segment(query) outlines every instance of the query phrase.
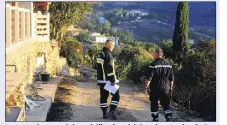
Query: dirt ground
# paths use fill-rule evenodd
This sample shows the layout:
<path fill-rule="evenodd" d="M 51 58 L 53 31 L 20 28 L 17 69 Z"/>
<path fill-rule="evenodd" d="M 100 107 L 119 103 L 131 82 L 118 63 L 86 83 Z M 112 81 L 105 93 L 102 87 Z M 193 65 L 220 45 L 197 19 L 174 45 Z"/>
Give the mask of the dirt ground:
<path fill-rule="evenodd" d="M 78 78 L 73 77 L 69 78 L 69 77 L 63 79 L 61 83 L 59 84 L 55 99 L 47 118 L 47 121 L 51 121 L 74 122 L 76 121 L 81 122 L 85 121 L 89 122 L 94 121 L 99 122 L 97 121 L 109 122 L 113 120 L 108 119 L 106 120 L 102 119 L 102 112 L 99 106 L 100 105 L 99 100 L 100 99 L 99 86 L 96 85 L 94 74 L 95 72 L 91 69 L 83 68 L 79 71 L 84 74 L 83 77 L 76 77 Z M 121 82 L 123 83 L 119 83 L 120 87 L 119 89 L 120 93 L 120 100 L 117 112 L 118 121 L 123 121 L 127 122 L 140 121 L 148 122 L 152 120 L 150 113 L 150 104 L 148 95 L 143 94 L 137 87 L 138 86 L 133 86 L 133 87 L 126 83 Z M 176 110 L 175 108 L 173 116 L 173 121 L 186 121 L 195 122 L 204 121 L 203 119 L 193 114 L 186 113 L 181 110 Z M 164 114 L 161 107 L 160 108 L 161 111 L 159 117 L 160 121 L 165 121 Z M 110 103 L 110 96 L 108 101 Z"/>

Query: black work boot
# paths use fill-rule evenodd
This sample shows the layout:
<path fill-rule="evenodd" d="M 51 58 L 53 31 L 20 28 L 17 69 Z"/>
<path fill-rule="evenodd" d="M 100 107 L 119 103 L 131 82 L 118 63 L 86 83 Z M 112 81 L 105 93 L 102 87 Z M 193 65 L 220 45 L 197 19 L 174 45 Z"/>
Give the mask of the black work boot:
<path fill-rule="evenodd" d="M 168 115 L 167 113 L 165 117 L 167 122 L 171 121 L 172 119 L 172 114 L 169 113 Z"/>
<path fill-rule="evenodd" d="M 152 114 L 151 116 L 153 117 L 153 121 L 158 122 L 159 120 L 159 115 L 158 114 L 156 115 Z"/>
<path fill-rule="evenodd" d="M 117 118 L 115 112 L 116 111 L 110 111 L 109 116 L 112 120 L 117 120 Z"/>
<path fill-rule="evenodd" d="M 107 119 L 108 117 L 108 112 L 103 112 L 103 119 Z"/>
<path fill-rule="evenodd" d="M 168 116 L 166 119 L 167 122 L 171 121 L 172 118 Z"/>
<path fill-rule="evenodd" d="M 154 123 L 155 122 L 158 122 L 159 120 L 159 118 L 153 118 Z"/>

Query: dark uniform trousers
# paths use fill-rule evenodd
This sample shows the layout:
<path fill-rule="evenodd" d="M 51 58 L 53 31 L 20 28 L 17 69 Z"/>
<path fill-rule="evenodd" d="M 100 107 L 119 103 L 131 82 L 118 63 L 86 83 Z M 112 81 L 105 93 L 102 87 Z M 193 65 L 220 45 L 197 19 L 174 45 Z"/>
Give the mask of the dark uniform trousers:
<path fill-rule="evenodd" d="M 107 102 L 107 100 L 109 96 L 109 91 L 108 91 L 104 89 L 104 85 L 100 85 L 100 107 L 104 113 L 105 112 L 106 112 L 108 107 Z M 114 94 L 111 93 L 112 97 L 110 105 L 110 111 L 115 111 L 115 109 L 116 109 L 119 102 L 120 98 L 119 90 L 116 90 L 118 91 Z"/>
<path fill-rule="evenodd" d="M 166 117 L 171 116 L 172 118 L 172 114 L 170 106 L 170 93 L 168 92 L 163 91 L 159 90 L 156 90 L 152 91 L 152 89 L 150 93 L 149 96 L 150 94 L 151 108 L 151 114 L 153 118 L 158 118 L 158 114 L 159 114 L 158 110 L 159 106 L 158 105 L 158 101 L 160 101 L 160 103 L 163 108 L 165 113 L 165 117 L 168 118 Z"/>

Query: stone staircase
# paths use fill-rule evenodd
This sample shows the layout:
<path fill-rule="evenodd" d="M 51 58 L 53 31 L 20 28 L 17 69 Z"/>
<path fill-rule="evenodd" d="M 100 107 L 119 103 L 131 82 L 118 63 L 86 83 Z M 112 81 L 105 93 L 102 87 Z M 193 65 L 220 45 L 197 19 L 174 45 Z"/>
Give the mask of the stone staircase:
<path fill-rule="evenodd" d="M 50 79 L 50 80 L 46 85 L 45 83 L 44 85 L 42 81 L 37 81 L 31 84 L 35 87 L 42 88 L 43 90 L 37 94 L 45 98 L 45 101 L 36 101 L 34 102 L 40 105 L 39 107 L 36 107 L 28 111 L 26 111 L 24 107 L 25 107 L 24 104 L 22 106 L 18 106 L 10 107 L 10 111 L 7 113 L 6 114 L 6 120 L 7 122 L 24 121 L 37 122 L 46 121 L 47 115 L 51 107 L 52 103 L 54 100 L 57 89 L 58 83 L 60 83 L 61 79 L 61 77 L 57 77 Z M 8 90 L 10 90 L 10 87 L 8 87 Z M 20 78 L 22 78 L 21 76 Z"/>
<path fill-rule="evenodd" d="M 21 91 L 24 81 L 25 83 L 25 78 L 27 74 L 22 72 L 8 72 L 10 73 L 6 73 L 6 121 L 12 122 L 17 121 L 22 121 L 24 118 L 25 117 L 24 112 L 24 108 L 23 103 L 24 105 L 24 100 L 22 95 L 22 91 Z"/>
<path fill-rule="evenodd" d="M 57 87 L 61 80 L 61 78 L 60 77 L 56 77 L 52 79 L 46 84 L 44 84 L 40 81 L 35 82 L 34 81 L 33 86 L 44 89 L 40 92 L 39 91 L 39 95 L 45 98 L 45 101 L 35 101 L 36 103 L 40 105 L 40 107 L 35 107 L 35 108 L 28 111 L 25 111 L 25 117 L 24 121 L 37 122 L 46 121 L 47 115 L 51 107 L 53 101 L 54 101 L 56 90 L 57 92 Z"/>

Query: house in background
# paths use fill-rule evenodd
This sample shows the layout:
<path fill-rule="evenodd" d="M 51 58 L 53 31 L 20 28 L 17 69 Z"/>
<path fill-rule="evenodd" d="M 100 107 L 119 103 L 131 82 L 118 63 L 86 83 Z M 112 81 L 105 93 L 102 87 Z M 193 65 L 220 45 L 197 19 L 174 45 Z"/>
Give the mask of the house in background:
<path fill-rule="evenodd" d="M 50 27 L 50 13 L 48 12 L 49 8 L 49 7 L 51 4 L 51 2 L 33 2 L 34 6 L 34 8 L 39 8 L 39 11 L 33 13 L 33 18 L 35 19 L 33 23 L 33 25 L 36 30 L 36 31 L 32 33 L 37 36 L 38 40 L 45 41 L 50 39 L 50 31 L 49 33 Z"/>
<path fill-rule="evenodd" d="M 11 46 L 20 42 L 25 41 L 31 39 L 31 38 L 36 39 L 43 41 L 49 41 L 50 39 L 49 29 L 50 25 L 50 15 L 48 11 L 47 13 L 50 3 L 51 2 L 8 2 L 6 5 L 6 47 L 11 47 Z M 33 3 L 39 3 L 38 6 L 43 6 L 44 10 L 45 10 L 45 14 L 40 12 L 34 13 L 34 8 L 38 5 Z"/>
<path fill-rule="evenodd" d="M 93 32 L 95 33 L 91 33 L 89 36 L 90 38 L 89 39 L 93 42 L 91 43 L 103 44 L 109 39 L 113 41 L 114 41 L 116 47 L 117 46 L 120 44 L 118 43 L 119 37 L 109 37 L 102 35 L 99 33 Z"/>
<path fill-rule="evenodd" d="M 89 36 L 90 37 L 101 36 L 101 34 L 96 32 L 92 32 L 94 33 L 90 33 Z"/>
<path fill-rule="evenodd" d="M 131 10 L 127 12 L 126 15 L 128 16 L 130 14 L 134 15 L 138 15 L 139 17 L 144 16 L 148 16 L 148 12 L 146 12 L 138 10 Z"/>
<path fill-rule="evenodd" d="M 100 24 L 104 24 L 106 21 L 107 20 L 103 17 L 99 17 L 98 20 L 98 21 Z"/>
<path fill-rule="evenodd" d="M 21 2 L 23 3 L 15 2 L 10 2 L 6 4 L 6 47 L 9 47 L 18 43 L 21 42 L 25 41 L 31 38 L 33 36 L 31 35 L 34 30 L 32 27 L 31 23 L 33 11 L 33 6 L 32 2 Z"/>

